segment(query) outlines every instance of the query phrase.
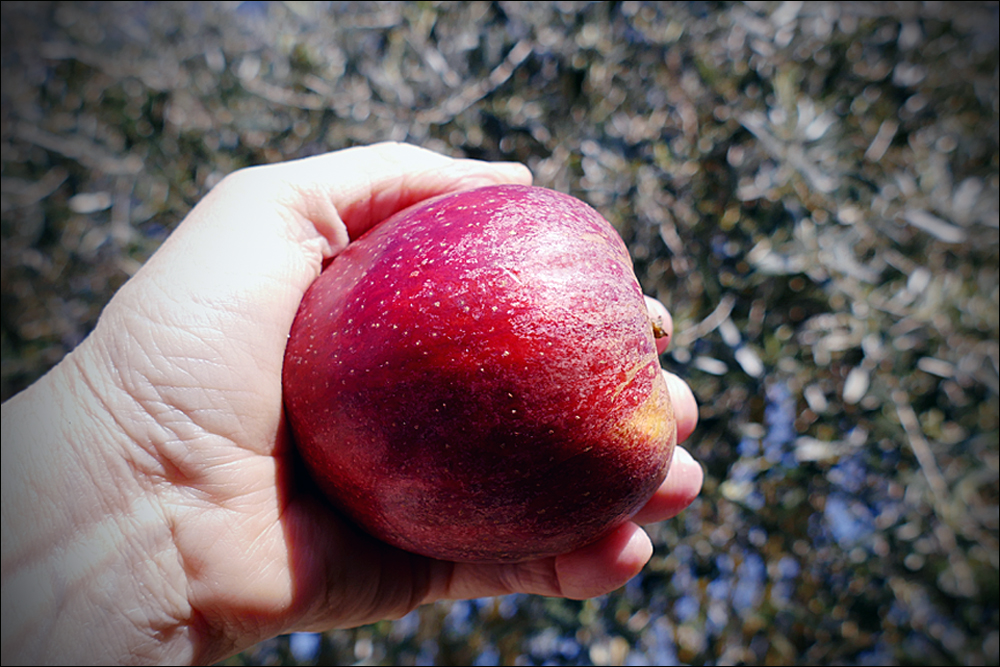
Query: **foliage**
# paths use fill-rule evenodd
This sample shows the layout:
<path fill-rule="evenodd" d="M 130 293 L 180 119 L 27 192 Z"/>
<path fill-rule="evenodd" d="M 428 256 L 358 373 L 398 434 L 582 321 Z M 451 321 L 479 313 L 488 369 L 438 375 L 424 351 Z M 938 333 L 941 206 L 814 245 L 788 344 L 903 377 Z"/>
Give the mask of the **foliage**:
<path fill-rule="evenodd" d="M 3 3 L 2 396 L 8 398 L 56 362 L 91 329 L 103 305 L 208 189 L 233 169 L 387 139 L 408 141 L 456 155 L 524 161 L 542 184 L 585 198 L 614 222 L 629 244 L 643 287 L 671 307 L 678 335 L 663 363 L 689 379 L 702 405 L 700 427 L 689 446 L 708 471 L 704 493 L 686 513 L 652 529 L 658 552 L 643 574 L 616 594 L 585 602 L 520 597 L 434 604 L 393 623 L 266 642 L 232 662 L 311 661 L 404 664 L 998 663 L 999 335 L 998 9 L 996 3 L 351 3 Z"/>

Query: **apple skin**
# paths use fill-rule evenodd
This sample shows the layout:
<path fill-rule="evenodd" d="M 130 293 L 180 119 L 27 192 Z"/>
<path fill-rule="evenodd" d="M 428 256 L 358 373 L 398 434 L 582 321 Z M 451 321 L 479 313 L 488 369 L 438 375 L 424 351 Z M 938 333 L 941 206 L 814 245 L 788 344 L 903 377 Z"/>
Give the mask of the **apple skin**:
<path fill-rule="evenodd" d="M 560 554 L 591 543 L 638 512 L 664 480 L 677 438 L 674 415 L 656 351 L 652 325 L 624 243 L 613 227 L 588 205 L 567 195 L 539 187 L 503 185 L 470 190 L 423 201 L 377 225 L 333 260 L 307 291 L 291 330 L 283 367 L 284 404 L 298 449 L 318 483 L 334 504 L 372 535 L 398 547 L 438 559 L 469 562 L 512 562 Z"/>

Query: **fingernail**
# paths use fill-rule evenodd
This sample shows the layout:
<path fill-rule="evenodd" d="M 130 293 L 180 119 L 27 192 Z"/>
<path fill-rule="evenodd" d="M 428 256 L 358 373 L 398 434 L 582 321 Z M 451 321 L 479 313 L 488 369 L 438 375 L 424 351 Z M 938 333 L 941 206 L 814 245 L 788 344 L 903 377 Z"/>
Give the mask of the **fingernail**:
<path fill-rule="evenodd" d="M 683 467 L 696 467 L 700 468 L 700 465 L 684 447 L 677 446 L 674 451 L 672 465 Z"/>
<path fill-rule="evenodd" d="M 517 162 L 507 161 L 509 162 L 495 162 L 491 164 L 501 170 L 509 178 L 518 182 L 525 182 L 529 184 L 533 181 L 533 176 L 529 168 L 524 164 Z"/>

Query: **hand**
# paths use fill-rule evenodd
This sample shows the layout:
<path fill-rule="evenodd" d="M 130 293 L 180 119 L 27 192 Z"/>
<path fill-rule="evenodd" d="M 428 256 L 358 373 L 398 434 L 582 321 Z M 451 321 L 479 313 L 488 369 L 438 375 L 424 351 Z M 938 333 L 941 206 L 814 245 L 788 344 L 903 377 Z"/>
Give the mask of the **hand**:
<path fill-rule="evenodd" d="M 673 516 L 694 499 L 703 481 L 700 467 L 680 448 L 662 488 L 635 519 L 594 544 L 566 555 L 519 564 L 479 565 L 440 562 L 400 551 L 357 531 L 322 500 L 297 469 L 282 411 L 281 370 L 285 341 L 300 300 L 325 263 L 368 228 L 413 203 L 438 194 L 501 182 L 530 183 L 530 173 L 521 165 L 452 159 L 407 145 L 382 144 L 233 173 L 210 192 L 147 263 L 110 301 L 93 333 L 53 371 L 3 406 L 3 661 L 213 662 L 279 633 L 355 626 L 401 615 L 427 602 L 519 592 L 584 599 L 611 591 L 639 572 L 653 551 L 640 525 Z M 681 379 L 668 375 L 682 440 L 692 432 L 698 415 L 693 395 Z M 671 324 L 663 305 L 651 303 L 670 332 Z"/>

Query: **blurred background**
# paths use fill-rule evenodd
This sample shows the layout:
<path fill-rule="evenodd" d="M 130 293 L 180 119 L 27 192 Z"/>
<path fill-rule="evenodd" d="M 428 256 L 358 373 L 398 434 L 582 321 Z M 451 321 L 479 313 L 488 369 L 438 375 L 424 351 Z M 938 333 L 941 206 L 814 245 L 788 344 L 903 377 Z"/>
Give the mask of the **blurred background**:
<path fill-rule="evenodd" d="M 701 403 L 700 427 L 688 444 L 707 472 L 703 495 L 678 518 L 652 527 L 656 555 L 641 575 L 615 594 L 583 602 L 520 596 L 430 605 L 401 619 L 356 629 L 276 638 L 231 659 L 230 664 L 984 664 L 998 663 L 998 495 L 998 368 L 1000 121 L 997 3 L 422 2 L 4 3 L 2 11 L 2 399 L 29 384 L 87 335 L 105 303 L 214 184 L 232 170 L 391 138 L 454 155 L 525 162 L 539 184 L 578 196 L 600 210 L 626 238 L 643 288 L 672 309 L 677 335 L 662 364 L 687 378 Z"/>

